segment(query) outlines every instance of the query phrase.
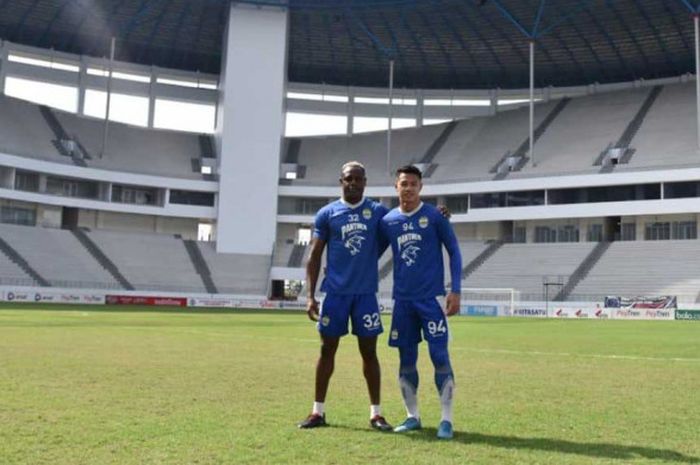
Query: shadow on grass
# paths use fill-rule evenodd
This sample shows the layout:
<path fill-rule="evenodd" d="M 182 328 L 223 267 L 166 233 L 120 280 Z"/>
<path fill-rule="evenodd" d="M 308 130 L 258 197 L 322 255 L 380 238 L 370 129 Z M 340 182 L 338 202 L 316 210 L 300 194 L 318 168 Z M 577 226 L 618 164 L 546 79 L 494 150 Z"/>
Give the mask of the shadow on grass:
<path fill-rule="evenodd" d="M 476 433 L 456 431 L 453 441 L 465 444 L 481 444 L 509 449 L 525 449 L 581 455 L 599 458 L 624 459 L 630 459 L 643 458 L 695 464 L 700 464 L 700 458 L 685 455 L 672 450 L 630 445 L 623 445 L 607 443 L 596 443 L 576 442 L 559 439 L 490 435 Z M 425 428 L 417 434 L 411 434 L 410 438 L 433 441 L 441 441 L 436 438 L 436 430 L 432 428 Z"/>
<path fill-rule="evenodd" d="M 579 455 L 597 458 L 604 458 L 629 460 L 643 458 L 693 464 L 700 464 L 700 458 L 685 455 L 672 450 L 630 445 L 622 445 L 607 443 L 596 443 L 576 442 L 559 439 L 491 435 L 456 431 L 452 441 L 468 445 L 479 444 L 508 449 L 521 449 Z M 433 442 L 444 442 L 437 438 L 435 428 L 425 428 L 421 430 L 400 435 L 411 440 L 419 440 Z M 341 425 L 333 425 L 334 427 L 368 432 L 372 430 L 349 427 Z"/>

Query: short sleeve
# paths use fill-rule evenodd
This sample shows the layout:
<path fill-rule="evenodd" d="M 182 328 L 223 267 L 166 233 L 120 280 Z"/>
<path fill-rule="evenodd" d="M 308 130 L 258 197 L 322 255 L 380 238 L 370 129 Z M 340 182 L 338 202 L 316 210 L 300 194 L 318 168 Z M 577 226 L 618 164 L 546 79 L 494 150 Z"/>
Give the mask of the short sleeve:
<path fill-rule="evenodd" d="M 314 222 L 313 237 L 327 242 L 329 235 L 329 226 L 327 210 L 322 208 L 317 214 Z"/>

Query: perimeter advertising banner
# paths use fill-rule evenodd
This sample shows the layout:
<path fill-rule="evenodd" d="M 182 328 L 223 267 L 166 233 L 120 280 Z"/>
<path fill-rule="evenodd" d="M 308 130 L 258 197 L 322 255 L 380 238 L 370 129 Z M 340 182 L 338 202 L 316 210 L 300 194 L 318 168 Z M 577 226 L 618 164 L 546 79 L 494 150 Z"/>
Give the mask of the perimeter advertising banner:
<path fill-rule="evenodd" d="M 675 310 L 677 306 L 677 298 L 674 296 L 639 296 L 631 297 L 609 296 L 605 298 L 605 306 L 612 309 L 615 319 L 650 320 L 670 320 L 675 318 Z"/>
<path fill-rule="evenodd" d="M 614 318 L 617 319 L 650 320 L 673 320 L 675 317 L 675 309 L 655 309 L 633 308 L 629 309 L 614 309 Z"/>
<path fill-rule="evenodd" d="M 96 304 L 100 305 L 105 303 L 105 297 L 101 294 L 86 292 L 50 291 L 39 291 L 35 292 L 30 290 L 8 290 L 1 294 L 2 300 L 9 302 L 26 302 L 49 303 L 76 304 Z"/>
<path fill-rule="evenodd" d="M 533 305 L 523 306 L 522 305 L 515 308 L 511 316 L 522 317 L 547 318 L 588 319 L 608 319 L 613 318 L 613 310 L 600 307 L 599 305 L 583 306 L 553 306 L 550 304 L 549 308 L 543 305 Z"/>
<path fill-rule="evenodd" d="M 498 316 L 499 307 L 495 305 L 462 305 L 460 309 L 460 315 L 475 316 L 483 316 L 494 317 Z"/>
<path fill-rule="evenodd" d="M 547 318 L 547 310 L 543 307 L 539 307 L 532 305 L 534 306 L 522 306 L 516 307 L 513 311 L 512 316 L 521 317 Z"/>
<path fill-rule="evenodd" d="M 633 309 L 673 309 L 677 308 L 677 298 L 674 296 L 652 296 L 648 297 L 644 296 L 627 297 L 613 296 L 607 296 L 605 299 L 605 307 L 610 308 Z"/>
<path fill-rule="evenodd" d="M 187 306 L 195 308 L 233 308 L 256 309 L 280 309 L 301 310 L 306 308 L 306 301 L 279 301 L 265 300 L 250 298 L 220 297 L 190 297 L 187 301 Z"/>
<path fill-rule="evenodd" d="M 187 299 L 180 297 L 141 296 L 121 295 L 107 295 L 105 299 L 107 304 L 114 305 L 135 305 L 158 306 L 172 306 L 187 307 Z"/>
<path fill-rule="evenodd" d="M 677 309 L 675 313 L 675 320 L 689 320 L 700 321 L 700 310 L 696 309 Z"/>

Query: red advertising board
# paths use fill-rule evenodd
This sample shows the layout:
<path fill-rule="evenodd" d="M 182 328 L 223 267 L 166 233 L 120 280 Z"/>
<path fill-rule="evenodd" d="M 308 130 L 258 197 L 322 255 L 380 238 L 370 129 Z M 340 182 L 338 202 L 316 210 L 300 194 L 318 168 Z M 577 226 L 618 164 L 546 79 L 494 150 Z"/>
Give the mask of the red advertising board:
<path fill-rule="evenodd" d="M 187 299 L 179 297 L 145 296 L 112 295 L 111 295 L 106 295 L 106 304 L 111 305 L 136 305 L 159 306 L 172 306 L 187 307 Z"/>

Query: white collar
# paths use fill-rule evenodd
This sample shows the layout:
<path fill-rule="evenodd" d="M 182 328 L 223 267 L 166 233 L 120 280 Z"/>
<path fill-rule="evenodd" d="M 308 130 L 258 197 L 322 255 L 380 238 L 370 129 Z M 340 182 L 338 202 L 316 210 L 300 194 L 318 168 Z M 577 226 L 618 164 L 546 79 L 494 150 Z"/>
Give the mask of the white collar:
<path fill-rule="evenodd" d="M 413 215 L 419 211 L 423 206 L 423 202 L 421 201 L 417 207 L 413 210 L 410 212 L 404 212 L 401 208 L 399 205 L 399 211 L 404 215 L 409 217 Z"/>
<path fill-rule="evenodd" d="M 342 203 L 346 206 L 351 209 L 354 209 L 358 207 L 364 203 L 365 199 L 364 195 L 359 202 L 355 204 L 351 204 L 349 203 L 344 199 L 342 197 L 339 199 L 341 203 Z"/>

